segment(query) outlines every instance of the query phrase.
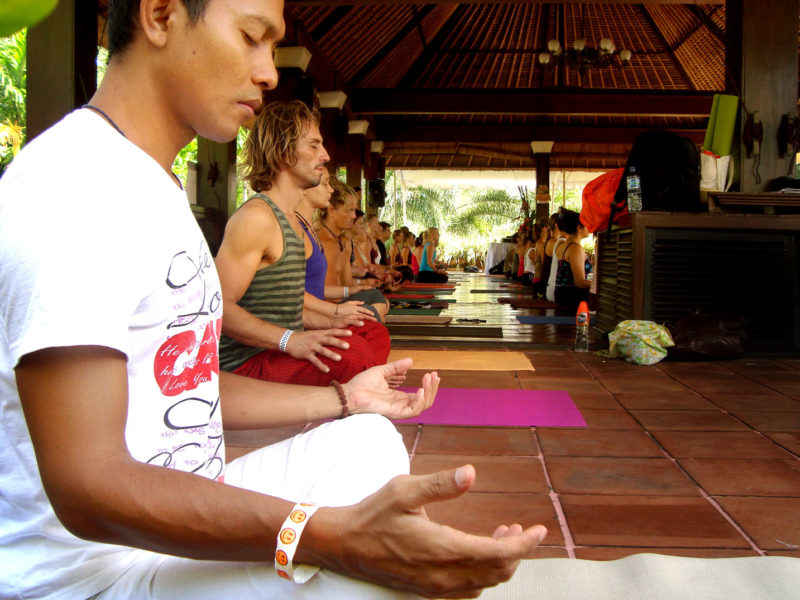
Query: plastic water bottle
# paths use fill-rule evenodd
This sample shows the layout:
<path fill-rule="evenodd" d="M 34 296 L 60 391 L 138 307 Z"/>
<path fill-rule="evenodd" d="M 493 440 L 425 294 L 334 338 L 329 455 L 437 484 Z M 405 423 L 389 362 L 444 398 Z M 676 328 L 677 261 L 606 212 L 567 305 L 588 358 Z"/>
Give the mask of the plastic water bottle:
<path fill-rule="evenodd" d="M 574 348 L 576 352 L 589 352 L 589 329 L 590 317 L 587 303 L 585 301 L 580 303 L 576 315 L 576 335 Z"/>
<path fill-rule="evenodd" d="M 627 197 L 628 211 L 632 213 L 642 211 L 642 206 L 641 183 L 635 167 L 636 166 L 631 166 L 626 180 L 627 188 Z"/>

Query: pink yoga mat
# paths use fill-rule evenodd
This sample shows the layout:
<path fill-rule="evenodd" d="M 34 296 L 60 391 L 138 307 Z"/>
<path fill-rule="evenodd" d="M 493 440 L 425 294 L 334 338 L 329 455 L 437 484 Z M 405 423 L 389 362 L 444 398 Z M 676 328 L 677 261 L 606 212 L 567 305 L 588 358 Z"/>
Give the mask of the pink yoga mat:
<path fill-rule="evenodd" d="M 416 417 L 395 422 L 400 423 L 418 423 L 436 425 L 492 426 L 586 427 L 586 423 L 567 391 L 543 390 L 477 389 L 471 388 L 439 388 L 436 400 L 431 408 Z M 400 388 L 406 391 L 414 391 L 413 388 Z"/>

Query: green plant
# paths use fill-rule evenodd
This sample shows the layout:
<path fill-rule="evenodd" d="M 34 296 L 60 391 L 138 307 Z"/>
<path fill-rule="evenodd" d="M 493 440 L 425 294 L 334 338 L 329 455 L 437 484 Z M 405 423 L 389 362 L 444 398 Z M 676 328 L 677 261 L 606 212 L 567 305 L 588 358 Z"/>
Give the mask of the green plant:
<path fill-rule="evenodd" d="M 26 126 L 26 29 L 5 38 L 0 38 L 0 175 L 25 142 Z"/>

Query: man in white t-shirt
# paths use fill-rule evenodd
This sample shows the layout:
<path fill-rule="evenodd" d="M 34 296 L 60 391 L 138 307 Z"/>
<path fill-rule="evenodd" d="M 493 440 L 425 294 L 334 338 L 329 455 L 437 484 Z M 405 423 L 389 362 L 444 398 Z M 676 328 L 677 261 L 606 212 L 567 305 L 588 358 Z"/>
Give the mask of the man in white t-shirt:
<path fill-rule="evenodd" d="M 476 472 L 469 466 L 419 477 L 408 476 L 408 455 L 389 418 L 409 417 L 430 406 L 439 378 L 428 373 L 415 395 L 390 389 L 385 380 L 406 373 L 410 359 L 365 371 L 341 388 L 310 388 L 268 383 L 220 372 L 218 364 L 221 313 L 220 289 L 214 263 L 171 168 L 176 153 L 197 134 L 216 141 L 230 141 L 261 103 L 262 93 L 278 83 L 271 54 L 284 32 L 281 0 L 111 0 L 108 34 L 111 57 L 103 83 L 88 106 L 74 112 L 26 146 L 0 181 L 0 562 L 0 597 L 92 598 L 393 598 L 410 593 L 466 598 L 511 576 L 520 558 L 528 555 L 544 535 L 543 527 L 500 526 L 493 537 L 472 536 L 428 522 L 421 507 L 428 502 L 459 496 L 472 486 Z M 348 416 L 225 464 L 223 429 L 258 429 Z M 320 504 L 319 510 L 298 505 L 302 502 Z"/>

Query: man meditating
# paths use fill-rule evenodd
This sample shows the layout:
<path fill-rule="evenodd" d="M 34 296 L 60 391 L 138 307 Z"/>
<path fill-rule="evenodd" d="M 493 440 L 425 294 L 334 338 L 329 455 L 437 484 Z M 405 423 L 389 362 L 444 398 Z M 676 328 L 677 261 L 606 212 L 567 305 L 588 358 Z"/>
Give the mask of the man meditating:
<path fill-rule="evenodd" d="M 334 380 L 344 382 L 366 369 L 386 362 L 390 348 L 388 333 L 384 331 L 381 343 L 373 343 L 343 327 L 349 323 L 369 329 L 379 326 L 354 315 L 332 318 L 304 308 L 306 262 L 304 234 L 296 211 L 306 189 L 318 186 L 329 157 L 323 145 L 317 118 L 301 101 L 270 103 L 259 115 L 245 142 L 243 163 L 244 177 L 257 194 L 240 207 L 229 219 L 216 261 L 220 279 L 224 309 L 220 347 L 220 366 L 227 371 L 267 381 L 302 383 L 308 385 L 327 385 Z"/>
<path fill-rule="evenodd" d="M 529 555 L 544 535 L 543 528 L 499 527 L 493 536 L 474 536 L 429 522 L 423 505 L 461 495 L 473 485 L 476 471 L 469 465 L 424 476 L 408 476 L 408 452 L 389 418 L 409 418 L 432 404 L 439 378 L 426 373 L 422 388 L 410 395 L 388 388 L 385 379 L 406 373 L 410 359 L 371 369 L 342 386 L 307 387 L 270 383 L 219 371 L 217 342 L 222 318 L 221 292 L 215 265 L 172 166 L 178 151 L 197 134 L 221 142 L 232 141 L 278 79 L 271 55 L 284 34 L 283 5 L 279 0 L 111 0 L 108 17 L 109 64 L 102 84 L 85 108 L 76 110 L 23 148 L 0 180 L 0 450 L 0 598 L 237 600 L 242 598 L 387 599 L 414 596 L 469 597 L 512 576 L 520 559 Z M 258 429 L 309 422 L 331 420 L 303 434 L 226 463 L 223 429 Z M 41 184 L 43 172 L 59 188 Z"/>
<path fill-rule="evenodd" d="M 322 210 L 320 214 L 322 225 L 317 231 L 327 259 L 326 290 L 328 286 L 342 287 L 345 300 L 352 299 L 365 301 L 365 307 L 372 307 L 377 318 L 382 321 L 389 309 L 389 301 L 375 287 L 381 284 L 379 280 L 373 279 L 356 280 L 352 275 L 351 259 L 352 249 L 349 241 L 344 234 L 355 221 L 357 197 L 353 189 L 333 177 L 331 183 L 333 190 L 330 200 L 330 207 Z"/>
<path fill-rule="evenodd" d="M 320 185 L 305 190 L 296 212 L 304 233 L 305 253 L 305 283 L 304 310 L 316 312 L 326 317 L 353 316 L 361 321 L 360 326 L 349 326 L 353 334 L 364 338 L 381 364 L 385 362 L 391 347 L 391 342 L 388 331 L 385 326 L 377 322 L 373 312 L 363 306 L 363 301 L 353 300 L 338 302 L 335 298 L 343 298 L 345 288 L 341 286 L 326 286 L 327 262 L 319 237 L 312 224 L 315 220 L 316 212 L 330 207 L 330 199 L 333 189 L 330 184 L 331 178 L 329 171 L 323 171 Z"/>

